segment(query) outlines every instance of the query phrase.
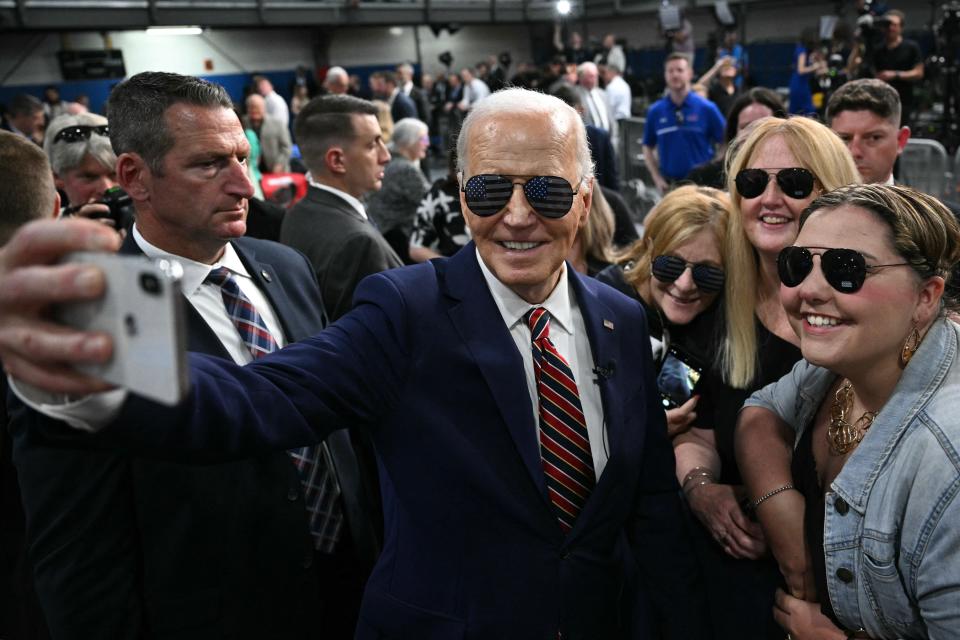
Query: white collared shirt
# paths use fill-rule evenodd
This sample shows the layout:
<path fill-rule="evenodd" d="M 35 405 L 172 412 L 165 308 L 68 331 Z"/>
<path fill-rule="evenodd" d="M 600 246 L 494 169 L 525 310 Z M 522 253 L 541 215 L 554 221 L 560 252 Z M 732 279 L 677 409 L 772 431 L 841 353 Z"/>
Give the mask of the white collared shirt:
<path fill-rule="evenodd" d="M 242 293 L 248 298 L 263 320 L 266 327 L 277 343 L 278 348 L 285 346 L 286 342 L 278 317 L 264 294 L 254 282 L 231 244 L 227 243 L 220 259 L 212 266 L 166 252 L 154 246 L 145 239 L 134 224 L 132 237 L 146 256 L 154 260 L 165 259 L 179 263 L 182 267 L 181 289 L 188 302 L 192 305 L 214 332 L 235 362 L 242 365 L 252 361 L 252 355 L 240 336 L 236 326 L 230 318 L 224 305 L 220 287 L 204 282 L 210 271 L 222 266 L 230 271 Z"/>
<path fill-rule="evenodd" d="M 363 219 L 368 219 L 363 203 L 355 197 L 345 192 L 333 187 L 317 182 L 310 173 L 306 173 L 306 178 L 310 186 L 329 192 L 344 200 L 354 208 L 360 214 Z"/>
<path fill-rule="evenodd" d="M 533 412 L 534 424 L 539 424 L 538 394 L 532 352 L 532 336 L 528 325 L 524 319 L 526 313 L 535 306 L 544 307 L 550 314 L 550 340 L 570 366 L 576 381 L 586 422 L 596 476 L 600 477 L 609 457 L 600 390 L 595 381 L 593 354 L 587 336 L 584 320 L 575 297 L 570 288 L 565 263 L 556 287 L 542 304 L 532 305 L 524 300 L 495 277 L 477 252 L 476 256 L 485 280 L 496 305 L 523 359 L 526 379 Z"/>

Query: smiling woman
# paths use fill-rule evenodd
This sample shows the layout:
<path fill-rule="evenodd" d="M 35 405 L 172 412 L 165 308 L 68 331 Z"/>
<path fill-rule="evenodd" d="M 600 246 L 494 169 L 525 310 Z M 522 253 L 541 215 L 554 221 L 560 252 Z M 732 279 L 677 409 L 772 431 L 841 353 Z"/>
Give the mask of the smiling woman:
<path fill-rule="evenodd" d="M 815 200 L 802 216 L 796 244 L 781 253 L 782 301 L 792 325 L 799 334 L 803 358 L 789 375 L 752 396 L 737 442 L 760 516 L 790 589 L 777 595 L 777 620 L 796 639 L 830 637 L 908 638 L 951 637 L 960 624 L 956 595 L 960 589 L 955 551 L 960 541 L 955 456 L 960 440 L 956 390 L 960 375 L 960 329 L 944 316 L 957 302 L 944 297 L 944 284 L 960 255 L 960 228 L 952 214 L 934 198 L 907 188 L 866 185 L 840 189 Z M 780 429 L 775 437 L 756 419 L 770 418 L 770 409 L 793 429 Z M 789 451 L 796 441 L 793 455 L 752 457 L 750 451 Z"/>
<path fill-rule="evenodd" d="M 785 374 L 800 357 L 796 336 L 780 303 L 777 257 L 781 249 L 794 243 L 802 210 L 821 192 L 859 181 L 855 165 L 846 147 L 827 127 L 811 119 L 799 117 L 787 119 L 767 118 L 757 121 L 732 144 L 725 161 L 733 214 L 724 251 L 728 260 L 748 266 L 730 274 L 726 295 L 738 302 L 728 313 L 730 339 L 746 346 L 737 353 L 746 355 L 726 380 L 714 370 L 706 370 L 695 391 L 700 396 L 691 430 L 674 439 L 678 478 L 682 482 L 694 521 L 694 542 L 708 582 L 716 638 L 782 639 L 783 634 L 772 618 L 773 593 L 780 580 L 777 565 L 765 557 L 767 543 L 759 526 L 750 519 L 743 506 L 747 497 L 734 453 L 733 436 L 737 413 L 750 393 Z"/>

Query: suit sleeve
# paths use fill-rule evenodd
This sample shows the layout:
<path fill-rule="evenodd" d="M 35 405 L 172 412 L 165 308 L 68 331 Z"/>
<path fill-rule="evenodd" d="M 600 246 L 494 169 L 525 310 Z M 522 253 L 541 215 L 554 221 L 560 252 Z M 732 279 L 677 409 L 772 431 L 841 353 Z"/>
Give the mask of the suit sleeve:
<path fill-rule="evenodd" d="M 646 436 L 635 512 L 628 535 L 640 566 L 640 571 L 658 618 L 663 622 L 664 640 L 680 640 L 711 637 L 704 614 L 708 610 L 698 568 L 692 553 L 692 543 L 685 523 L 675 472 L 675 459 L 667 434 L 664 412 L 658 396 L 650 350 L 642 349 L 643 388 L 646 393 Z M 649 340 L 644 330 L 641 337 L 648 344 Z"/>
<path fill-rule="evenodd" d="M 319 334 L 298 342 L 242 367 L 225 360 L 199 354 L 190 354 L 192 387 L 187 399 L 176 407 L 165 407 L 131 395 L 115 422 L 102 433 L 111 445 L 183 461 L 206 461 L 219 460 L 318 443 L 334 430 L 356 426 L 375 436 L 375 429 L 401 397 L 411 360 L 408 350 L 411 312 L 395 283 L 381 274 L 367 279 L 357 290 L 357 308 Z"/>

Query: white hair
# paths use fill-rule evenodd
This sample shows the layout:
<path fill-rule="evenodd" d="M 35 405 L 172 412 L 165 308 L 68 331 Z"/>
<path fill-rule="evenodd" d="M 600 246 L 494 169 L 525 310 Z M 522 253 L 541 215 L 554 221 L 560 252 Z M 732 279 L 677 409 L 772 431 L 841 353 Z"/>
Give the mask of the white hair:
<path fill-rule="evenodd" d="M 395 124 L 391 135 L 390 146 L 391 151 L 409 148 L 413 145 L 419 143 L 422 137 L 428 133 L 428 126 L 422 121 L 416 118 L 408 117 L 400 120 Z"/>
<path fill-rule="evenodd" d="M 347 72 L 343 67 L 337 66 L 333 66 L 328 69 L 326 76 L 326 80 L 328 81 L 335 79 L 339 79 L 344 82 L 349 82 L 349 76 Z"/>
<path fill-rule="evenodd" d="M 57 134 L 64 129 L 75 126 L 88 126 L 95 127 L 108 125 L 107 117 L 91 113 L 80 113 L 73 115 L 61 115 L 54 119 L 47 128 L 44 141 L 44 151 L 49 159 L 52 170 L 56 175 L 61 176 L 66 172 L 79 166 L 88 154 L 106 168 L 114 170 L 117 158 L 112 148 L 109 138 L 92 131 L 88 138 L 69 143 L 63 141 L 54 143 Z"/>
<path fill-rule="evenodd" d="M 463 173 L 469 153 L 467 146 L 471 132 L 476 124 L 489 118 L 494 119 L 509 113 L 525 114 L 536 113 L 548 118 L 555 115 L 565 114 L 573 125 L 573 132 L 580 177 L 584 183 L 593 176 L 594 167 L 582 119 L 574 109 L 558 98 L 542 93 L 520 88 L 509 88 L 494 93 L 477 103 L 472 107 L 462 125 L 457 141 L 457 171 Z"/>

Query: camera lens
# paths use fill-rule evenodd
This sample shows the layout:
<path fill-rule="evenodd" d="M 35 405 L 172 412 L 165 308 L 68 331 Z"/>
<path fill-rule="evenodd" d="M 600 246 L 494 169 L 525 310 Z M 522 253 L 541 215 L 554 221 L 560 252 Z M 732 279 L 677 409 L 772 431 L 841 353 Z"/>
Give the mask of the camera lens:
<path fill-rule="evenodd" d="M 160 295 L 162 289 L 162 285 L 158 277 L 151 273 L 141 273 L 139 277 L 139 282 L 142 290 L 151 295 Z"/>

